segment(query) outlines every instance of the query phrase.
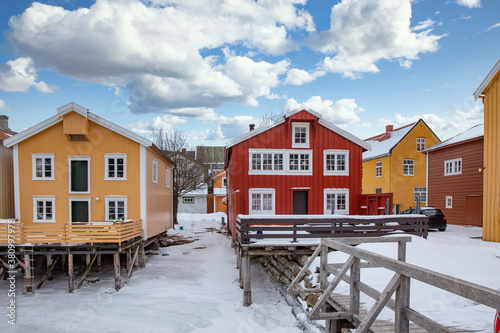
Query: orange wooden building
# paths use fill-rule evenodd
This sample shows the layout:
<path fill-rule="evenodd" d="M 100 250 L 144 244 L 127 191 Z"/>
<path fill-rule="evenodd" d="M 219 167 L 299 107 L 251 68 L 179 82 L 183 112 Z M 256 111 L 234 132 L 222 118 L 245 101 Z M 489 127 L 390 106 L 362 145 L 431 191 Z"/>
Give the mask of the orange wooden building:
<path fill-rule="evenodd" d="M 213 212 L 217 213 L 218 212 L 222 212 L 227 213 L 227 195 L 226 191 L 227 187 L 227 174 L 226 170 L 221 170 L 212 176 L 213 184 L 213 206 L 214 204 Z"/>
<path fill-rule="evenodd" d="M 172 207 L 173 191 L 172 172 L 175 164 L 148 140 L 92 113 L 78 104 L 70 103 L 57 109 L 57 114 L 42 122 L 16 135 L 4 140 L 4 146 L 13 148 L 15 216 L 21 226 L 20 243 L 67 243 L 104 242 L 119 243 L 138 236 L 147 239 L 159 234 L 172 227 Z M 80 234 L 75 228 L 83 225 L 94 226 L 97 230 L 87 229 Z"/>

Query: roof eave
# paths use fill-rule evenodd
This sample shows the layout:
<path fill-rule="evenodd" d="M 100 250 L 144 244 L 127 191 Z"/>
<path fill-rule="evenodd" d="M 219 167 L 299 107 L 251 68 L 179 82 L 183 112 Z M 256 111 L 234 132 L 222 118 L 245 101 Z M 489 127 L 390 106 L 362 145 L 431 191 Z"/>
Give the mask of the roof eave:
<path fill-rule="evenodd" d="M 500 69 L 500 58 L 490 71 L 486 76 L 474 93 L 473 95 L 475 100 L 477 100 L 483 93 L 495 77 L 499 73 Z"/>

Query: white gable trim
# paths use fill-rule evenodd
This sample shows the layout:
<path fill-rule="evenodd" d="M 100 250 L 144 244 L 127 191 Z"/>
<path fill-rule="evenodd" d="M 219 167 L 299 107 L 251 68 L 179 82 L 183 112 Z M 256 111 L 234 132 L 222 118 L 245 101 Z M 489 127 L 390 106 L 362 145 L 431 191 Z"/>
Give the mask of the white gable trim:
<path fill-rule="evenodd" d="M 293 111 L 291 111 L 285 114 L 284 118 L 288 118 L 302 111 L 305 111 L 320 119 L 322 119 L 322 115 L 319 113 L 311 109 L 307 108 L 300 108 Z"/>
<path fill-rule="evenodd" d="M 500 70 L 500 60 L 497 61 L 497 62 L 487 75 L 485 78 L 476 90 L 473 95 L 475 100 L 480 97 L 486 88 Z"/>
<path fill-rule="evenodd" d="M 226 148 L 227 148 L 231 147 L 248 139 L 266 131 L 279 125 L 284 123 L 286 119 L 282 118 L 275 124 L 270 125 L 262 127 L 261 127 L 252 131 L 250 131 L 226 143 Z"/>
<path fill-rule="evenodd" d="M 105 119 L 90 112 L 86 111 L 83 115 L 82 110 L 88 110 L 74 103 L 70 103 L 58 109 L 58 114 L 36 125 L 9 138 L 4 140 L 4 147 L 11 147 L 16 144 L 23 141 L 63 120 L 63 116 L 69 112 L 74 111 L 84 116 L 90 120 L 110 130 L 130 139 L 131 140 L 146 146 L 152 146 L 152 141 L 151 141 L 128 130 Z"/>

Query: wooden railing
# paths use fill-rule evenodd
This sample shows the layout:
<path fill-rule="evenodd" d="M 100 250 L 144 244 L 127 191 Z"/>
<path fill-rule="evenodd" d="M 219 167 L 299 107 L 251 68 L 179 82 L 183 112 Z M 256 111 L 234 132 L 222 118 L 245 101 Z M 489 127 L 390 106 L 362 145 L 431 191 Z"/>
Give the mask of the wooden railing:
<path fill-rule="evenodd" d="M 310 320 L 327 320 L 327 333 L 336 331 L 333 327 L 340 327 L 339 321 L 348 320 L 356 329 L 355 333 L 369 332 L 370 328 L 383 308 L 387 307 L 395 312 L 394 332 L 409 332 L 410 321 L 429 332 L 455 332 L 410 307 L 410 281 L 413 279 L 460 296 L 495 309 L 500 309 L 500 291 L 489 288 L 410 264 L 405 262 L 406 254 L 406 242 L 410 242 L 412 238 L 405 236 L 398 237 L 352 238 L 336 238 L 322 239 L 320 244 L 288 288 L 287 293 L 295 294 L 322 293 L 312 310 L 307 314 Z M 360 268 L 367 269 L 381 267 L 393 271 L 394 275 L 382 293 L 360 280 Z M 398 242 L 398 261 L 354 246 L 358 244 L 374 242 Z M 317 256 L 320 256 L 320 285 L 316 288 L 302 288 L 299 283 Z M 335 289 L 342 280 L 350 285 L 350 291 L 348 304 L 344 304 L 338 301 L 333 295 Z M 350 256 L 344 264 L 328 264 L 328 254 L 330 250 L 342 251 Z M 367 313 L 361 313 L 360 296 L 361 292 L 374 299 L 375 303 Z M 328 274 L 332 274 L 334 278 L 328 280 Z M 330 307 L 335 311 L 328 311 L 326 307 Z M 395 292 L 395 299 L 391 298 Z"/>
<path fill-rule="evenodd" d="M 237 239 L 240 244 L 248 244 L 263 240 L 280 239 L 295 242 L 299 239 L 304 239 L 332 237 L 369 237 L 380 236 L 405 232 L 426 238 L 428 233 L 428 217 L 424 215 L 406 215 L 399 215 L 356 216 L 352 215 L 310 215 L 306 218 L 302 215 L 280 215 L 270 216 L 238 215 L 237 220 Z"/>
<path fill-rule="evenodd" d="M 16 244 L 51 244 L 58 243 L 62 244 L 89 243 L 92 245 L 95 243 L 108 243 L 121 244 L 129 240 L 142 236 L 142 219 L 120 222 L 108 222 L 68 223 L 55 229 L 52 225 L 49 230 L 46 225 L 24 225 L 18 222 L 12 224 L 4 223 L 0 223 L 0 244 L 7 244 L 14 239 Z M 15 230 L 13 232 L 8 230 Z"/>

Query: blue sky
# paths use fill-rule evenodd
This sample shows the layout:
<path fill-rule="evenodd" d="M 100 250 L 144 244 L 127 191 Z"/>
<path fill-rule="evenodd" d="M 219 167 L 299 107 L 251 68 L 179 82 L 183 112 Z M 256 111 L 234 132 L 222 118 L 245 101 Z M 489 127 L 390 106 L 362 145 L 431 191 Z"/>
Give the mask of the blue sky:
<path fill-rule="evenodd" d="M 482 121 L 482 102 L 473 100 L 472 94 L 500 57 L 500 2 L 496 0 L 353 0 L 331 1 L 281 0 L 256 1 L 244 0 L 51 0 L 36 2 L 19 0 L 1 2 L 0 23 L 3 33 L 0 37 L 0 112 L 9 116 L 10 129 L 19 131 L 34 125 L 55 114 L 56 108 L 73 101 L 105 118 L 145 136 L 158 127 L 168 131 L 177 126 L 186 132 L 192 145 L 221 145 L 247 131 L 249 123 L 259 123 L 265 114 L 276 116 L 300 107 L 308 107 L 322 114 L 324 118 L 363 139 L 384 131 L 387 124 L 402 126 L 423 118 L 442 141 Z"/>

